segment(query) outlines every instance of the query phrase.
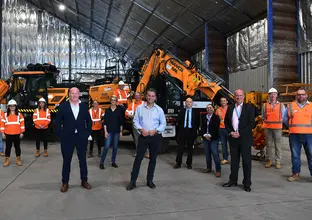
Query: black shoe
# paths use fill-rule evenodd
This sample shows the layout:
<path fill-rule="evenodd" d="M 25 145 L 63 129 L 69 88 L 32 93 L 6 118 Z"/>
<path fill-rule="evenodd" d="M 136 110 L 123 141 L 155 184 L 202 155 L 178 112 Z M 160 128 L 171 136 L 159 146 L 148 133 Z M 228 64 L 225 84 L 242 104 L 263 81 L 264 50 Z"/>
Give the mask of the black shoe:
<path fill-rule="evenodd" d="M 151 181 L 147 181 L 147 186 L 152 189 L 155 189 L 156 187 L 156 185 Z"/>
<path fill-rule="evenodd" d="M 204 171 L 203 169 L 203 173 L 211 173 L 212 171 L 212 169 L 207 167 Z"/>
<path fill-rule="evenodd" d="M 181 167 L 181 165 L 179 164 L 175 164 L 174 169 L 182 168 Z"/>
<path fill-rule="evenodd" d="M 192 165 L 187 165 L 187 169 L 192 169 Z"/>
<path fill-rule="evenodd" d="M 100 164 L 99 168 L 100 166 L 100 169 L 105 169 L 104 164 Z"/>
<path fill-rule="evenodd" d="M 230 182 L 223 184 L 223 187 L 228 187 L 237 186 L 237 183 L 233 182 L 228 181 Z"/>
<path fill-rule="evenodd" d="M 244 186 L 244 190 L 247 192 L 250 192 L 251 190 L 250 186 Z"/>
<path fill-rule="evenodd" d="M 112 167 L 117 168 L 118 168 L 117 164 L 116 163 L 112 163 Z"/>
<path fill-rule="evenodd" d="M 128 189 L 128 191 L 133 189 L 136 188 L 136 184 L 132 181 L 130 181 L 130 182 L 126 188 L 127 191 Z"/>
<path fill-rule="evenodd" d="M 90 158 L 94 157 L 93 156 L 93 153 L 91 152 L 90 151 L 87 157 Z"/>

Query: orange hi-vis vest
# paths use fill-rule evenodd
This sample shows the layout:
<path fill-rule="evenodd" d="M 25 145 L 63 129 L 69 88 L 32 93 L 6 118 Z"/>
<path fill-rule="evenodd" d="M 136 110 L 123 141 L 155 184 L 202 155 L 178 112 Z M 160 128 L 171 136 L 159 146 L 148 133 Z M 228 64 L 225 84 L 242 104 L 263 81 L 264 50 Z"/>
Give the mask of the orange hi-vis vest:
<path fill-rule="evenodd" d="M 282 115 L 283 107 L 282 103 L 277 102 L 273 107 L 270 103 L 264 103 L 263 110 L 264 108 L 263 117 L 264 119 L 263 128 L 268 129 L 282 129 Z"/>
<path fill-rule="evenodd" d="M 43 129 L 46 129 L 47 129 L 51 121 L 50 111 L 47 107 L 46 111 L 45 111 L 41 109 L 35 109 L 33 116 L 33 121 L 35 125 L 35 128 L 40 129 L 42 129 L 40 126 L 43 126 Z"/>
<path fill-rule="evenodd" d="M 91 115 L 92 125 L 92 130 L 98 130 L 102 129 L 102 123 L 101 119 L 104 115 L 104 110 L 100 108 L 99 108 L 95 111 L 94 112 L 94 108 L 90 108 L 92 109 L 89 109 L 90 117 Z"/>
<path fill-rule="evenodd" d="M 127 99 L 130 95 L 127 90 L 122 90 L 118 88 L 118 89 L 115 90 L 114 94 L 118 99 L 118 103 L 121 104 L 127 104 Z"/>
<path fill-rule="evenodd" d="M 288 107 L 289 127 L 289 133 L 294 134 L 312 134 L 312 105 L 311 103 L 307 104 L 302 108 L 300 108 L 298 104 L 294 101 L 295 102 L 290 103 Z"/>
<path fill-rule="evenodd" d="M 216 112 L 217 114 L 220 118 L 220 124 L 219 128 L 225 128 L 224 120 L 226 113 L 226 112 L 228 108 L 228 106 L 226 106 L 225 110 L 221 105 L 217 110 Z"/>
<path fill-rule="evenodd" d="M 142 104 L 144 104 L 144 101 L 141 100 L 137 102 L 135 99 L 133 102 L 132 100 L 132 104 L 128 106 L 127 110 L 125 111 L 125 115 L 128 119 L 129 115 L 134 115 L 135 112 L 137 107 Z"/>
<path fill-rule="evenodd" d="M 21 133 L 25 132 L 24 118 L 22 114 L 20 113 L 17 114 L 19 115 L 11 115 L 10 113 L 9 117 L 6 112 L 1 120 L 1 124 L 0 129 L 4 134 L 13 135 L 21 134 Z"/>

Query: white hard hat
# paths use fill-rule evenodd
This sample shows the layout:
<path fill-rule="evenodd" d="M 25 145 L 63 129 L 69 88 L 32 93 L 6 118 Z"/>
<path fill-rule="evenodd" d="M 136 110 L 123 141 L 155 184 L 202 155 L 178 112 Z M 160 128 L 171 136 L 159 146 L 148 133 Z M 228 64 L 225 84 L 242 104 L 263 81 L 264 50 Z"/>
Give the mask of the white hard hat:
<path fill-rule="evenodd" d="M 43 98 L 41 98 L 40 97 L 39 102 L 45 102 L 46 104 L 46 100 Z"/>
<path fill-rule="evenodd" d="M 119 81 L 118 85 L 124 85 L 125 84 L 122 80 L 120 81 Z"/>
<path fill-rule="evenodd" d="M 278 93 L 278 92 L 275 88 L 271 88 L 268 92 L 269 94 L 272 93 Z"/>
<path fill-rule="evenodd" d="M 8 105 L 17 105 L 17 102 L 15 100 L 11 99 L 8 103 Z"/>

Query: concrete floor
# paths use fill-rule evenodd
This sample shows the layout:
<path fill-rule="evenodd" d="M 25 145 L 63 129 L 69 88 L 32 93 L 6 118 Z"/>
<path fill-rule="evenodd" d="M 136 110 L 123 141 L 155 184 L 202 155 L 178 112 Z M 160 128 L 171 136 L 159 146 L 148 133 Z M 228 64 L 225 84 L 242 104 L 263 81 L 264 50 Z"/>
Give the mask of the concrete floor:
<path fill-rule="evenodd" d="M 129 147 L 130 143 L 126 141 L 122 141 L 117 160 L 119 168 L 114 169 L 107 159 L 105 171 L 98 168 L 99 157 L 88 159 L 89 181 L 93 188 L 90 192 L 80 187 L 79 170 L 77 157 L 73 157 L 70 189 L 66 194 L 59 191 L 61 185 L 60 180 L 62 161 L 59 144 L 55 142 L 49 146 L 49 157 L 34 158 L 34 143 L 23 140 L 22 145 L 22 157 L 25 164 L 21 167 L 17 167 L 14 162 L 9 168 L 0 167 L 0 220 L 17 220 L 21 219 L 34 220 L 40 219 L 49 220 L 98 220 L 105 219 L 127 220 L 132 219 L 167 220 L 171 219 L 188 220 L 214 219 L 221 220 L 248 220 L 272 219 L 281 220 L 304 220 L 311 219 L 312 213 L 312 179 L 309 175 L 306 160 L 303 156 L 302 178 L 300 182 L 290 183 L 285 180 L 291 172 L 289 151 L 284 151 L 283 166 L 281 170 L 263 168 L 263 162 L 253 161 L 252 186 L 252 192 L 248 193 L 244 191 L 241 186 L 229 189 L 222 188 L 221 184 L 228 181 L 229 165 L 223 166 L 222 177 L 217 179 L 213 174 L 201 173 L 205 165 L 204 155 L 199 153 L 194 156 L 193 170 L 188 170 L 184 168 L 177 170 L 172 169 L 175 159 L 175 153 L 169 153 L 159 156 L 155 174 L 155 183 L 157 187 L 154 191 L 145 186 L 145 178 L 148 160 L 144 159 L 137 184 L 137 188 L 132 191 L 126 191 L 125 188 L 128 183 L 133 160 L 133 149 Z M 112 155 L 110 150 L 108 156 Z"/>

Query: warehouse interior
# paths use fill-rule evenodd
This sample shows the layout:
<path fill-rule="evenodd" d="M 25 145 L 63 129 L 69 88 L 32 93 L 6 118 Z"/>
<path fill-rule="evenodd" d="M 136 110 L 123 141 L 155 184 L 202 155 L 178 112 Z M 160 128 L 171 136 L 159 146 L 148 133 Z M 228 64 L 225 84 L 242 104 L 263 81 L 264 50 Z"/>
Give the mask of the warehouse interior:
<path fill-rule="evenodd" d="M 287 102 L 294 100 L 295 90 L 303 86 L 312 95 L 312 72 L 311 68 L 312 56 L 312 0 L 1 0 L 1 37 L 0 52 L 1 67 L 0 78 L 8 81 L 14 71 L 24 70 L 30 64 L 39 64 L 50 63 L 58 69 L 57 82 L 63 84 L 94 86 L 96 81 L 104 78 L 108 73 L 118 74 L 119 79 L 125 80 L 129 70 L 137 67 L 137 63 L 150 56 L 154 51 L 156 45 L 160 45 L 182 63 L 188 60 L 194 62 L 199 73 L 210 72 L 219 78 L 223 88 L 230 93 L 241 87 L 246 93 L 246 98 L 260 108 L 270 88 L 274 87 L 280 91 L 281 99 Z M 121 141 L 119 169 L 109 168 L 103 172 L 98 170 L 98 157 L 88 161 L 90 178 L 93 188 L 90 193 L 79 188 L 79 161 L 75 158 L 72 163 L 72 175 L 73 185 L 68 195 L 60 194 L 59 190 L 62 161 L 58 141 L 49 143 L 50 158 L 33 158 L 34 144 L 31 140 L 25 140 L 23 151 L 24 167 L 13 166 L 8 169 L 0 169 L 0 175 L 3 179 L 0 184 L 0 207 L 4 207 L 0 219 L 88 219 L 186 219 L 205 219 L 210 216 L 216 219 L 291 219 L 307 219 L 312 213 L 308 205 L 312 198 L 311 190 L 305 190 L 312 181 L 305 166 L 302 181 L 295 186 L 283 181 L 291 169 L 291 160 L 287 137 L 283 137 L 285 164 L 278 174 L 273 170 L 268 171 L 263 169 L 262 161 L 253 161 L 253 191 L 248 196 L 239 190 L 230 191 L 222 189 L 221 182 L 227 180 L 231 167 L 225 166 L 221 180 L 202 173 L 205 164 L 202 148 L 196 148 L 195 153 L 193 170 L 171 171 L 174 161 L 176 141 L 165 142 L 175 150 L 168 150 L 159 156 L 156 172 L 158 188 L 154 191 L 144 188 L 145 178 L 141 173 L 138 190 L 130 193 L 125 191 L 133 161 L 132 137 L 126 136 Z M 144 174 L 149 161 L 143 160 L 141 169 Z M 25 115 L 34 111 L 23 108 Z M 90 103 L 91 97 L 87 93 L 86 102 Z M 303 158 L 303 164 L 307 167 L 307 161 Z"/>

